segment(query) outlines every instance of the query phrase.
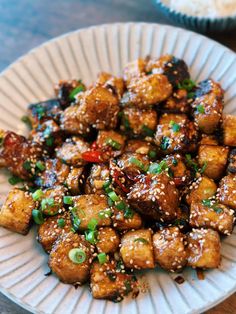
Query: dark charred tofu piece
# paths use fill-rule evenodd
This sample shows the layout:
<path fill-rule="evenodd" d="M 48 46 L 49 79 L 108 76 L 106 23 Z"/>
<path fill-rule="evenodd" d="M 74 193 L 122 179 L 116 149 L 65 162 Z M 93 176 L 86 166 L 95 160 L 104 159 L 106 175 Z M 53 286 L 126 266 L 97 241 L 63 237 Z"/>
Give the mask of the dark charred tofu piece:
<path fill-rule="evenodd" d="M 105 215 L 101 215 L 101 213 L 106 213 L 104 212 L 109 211 L 109 206 L 107 202 L 107 197 L 104 195 L 91 194 L 87 195 L 82 195 L 73 197 L 73 202 L 75 211 L 74 212 L 74 213 L 80 220 L 79 230 L 84 230 L 88 229 L 88 225 L 91 219 L 96 219 L 97 221 L 97 226 L 100 227 L 110 226 L 111 224 L 111 219 Z"/>
<path fill-rule="evenodd" d="M 230 152 L 228 161 L 229 161 L 227 169 L 228 172 L 231 173 L 236 174 L 236 149 L 234 149 Z"/>
<path fill-rule="evenodd" d="M 176 216 L 176 211 L 178 207 L 179 201 L 179 193 L 176 187 L 174 182 L 168 175 L 164 173 L 159 173 L 161 174 L 153 175 L 149 174 L 140 176 L 140 180 L 132 186 L 130 191 L 127 196 L 128 201 L 131 206 L 138 211 L 143 215 L 150 219 L 165 221 L 173 220 Z"/>
<path fill-rule="evenodd" d="M 26 138 L 15 133 L 10 131 L 5 132 L 3 137 L 3 141 L 0 153 L 1 166 L 7 168 L 15 175 L 23 179 L 29 179 L 34 175 L 37 161 L 42 158 L 42 148 L 39 144 L 26 139 Z"/>
<path fill-rule="evenodd" d="M 200 166 L 205 168 L 204 173 L 207 176 L 215 180 L 219 180 L 223 175 L 226 168 L 228 157 L 229 152 L 229 148 L 228 147 L 213 145 L 201 145 L 199 146 L 198 155 L 198 162 Z"/>
<path fill-rule="evenodd" d="M 74 106 L 70 106 L 64 110 L 61 116 L 60 122 L 60 126 L 62 130 L 69 134 L 78 135 L 86 135 L 90 133 L 91 129 L 91 127 L 89 123 L 85 122 L 80 112 L 80 108 L 79 105 L 72 105 Z"/>
<path fill-rule="evenodd" d="M 221 245 L 220 244 L 220 238 L 218 232 L 211 229 L 204 229 L 193 229 L 187 236 L 187 240 L 188 244 L 187 246 L 188 266 L 195 268 L 217 268 L 219 265 L 221 260 L 220 249 Z"/>
<path fill-rule="evenodd" d="M 212 135 L 202 134 L 202 139 L 201 137 L 200 144 L 203 145 L 217 145 L 215 146 L 219 145 L 219 143 L 215 135 Z"/>
<path fill-rule="evenodd" d="M 150 109 L 142 110 L 138 108 L 130 107 L 128 107 L 123 110 L 122 115 L 122 119 L 121 130 L 134 136 L 151 137 L 154 135 L 157 125 L 157 114 L 155 110 Z"/>
<path fill-rule="evenodd" d="M 4 203 L 1 208 L 0 215 L 0 225 L 12 231 L 25 235 L 29 232 L 30 224 L 32 214 L 32 210 L 33 210 L 35 206 L 35 202 L 34 202 L 32 197 L 29 193 L 16 188 L 15 188 L 9 192 L 5 202 Z"/>
<path fill-rule="evenodd" d="M 202 176 L 192 183 L 186 196 L 186 201 L 188 205 L 191 205 L 192 202 L 203 201 L 201 200 L 207 199 L 212 197 L 216 194 L 217 188 L 217 186 L 213 180 L 205 176 Z"/>
<path fill-rule="evenodd" d="M 134 280 L 134 276 L 125 273 L 124 271 L 120 272 L 117 268 L 117 264 L 113 259 L 112 261 L 101 264 L 95 261 L 92 265 L 90 273 L 91 276 L 90 281 L 91 281 L 90 285 L 92 294 L 95 299 L 108 299 L 117 302 L 122 300 L 124 296 L 128 295 L 136 286 L 136 282 Z"/>
<path fill-rule="evenodd" d="M 84 97 L 80 100 L 80 104 L 78 112 L 80 120 L 84 123 L 88 124 L 99 130 L 104 129 L 114 129 L 117 124 L 119 108 L 119 103 L 118 96 L 114 95 L 111 91 L 106 88 L 100 86 L 96 86 L 84 93 Z"/>
<path fill-rule="evenodd" d="M 152 240 L 152 231 L 148 229 L 140 229 L 133 231 L 129 231 L 122 237 L 121 242 L 120 254 L 124 263 L 125 267 L 130 268 L 143 269 L 150 268 L 154 268 L 155 264 L 154 263 L 154 256 Z"/>
<path fill-rule="evenodd" d="M 206 228 L 212 228 L 220 233 L 228 235 L 232 232 L 234 220 L 234 211 L 226 207 L 225 205 L 219 204 L 214 200 L 204 200 L 201 202 L 192 202 L 190 210 L 190 225 L 197 228 L 201 227 Z"/>
<path fill-rule="evenodd" d="M 79 168 L 71 167 L 70 171 L 66 179 L 66 185 L 68 189 L 72 195 L 77 195 L 81 193 L 81 189 L 83 184 L 84 178 L 84 168 L 82 167 Z"/>
<path fill-rule="evenodd" d="M 50 188 L 57 185 L 62 185 L 66 180 L 69 174 L 70 170 L 69 166 L 63 163 L 59 160 L 59 159 L 56 158 L 52 159 L 46 159 L 45 164 L 44 163 L 45 169 L 36 180 L 36 184 L 39 186 L 46 188 Z"/>
<path fill-rule="evenodd" d="M 85 86 L 81 81 L 82 80 L 61 80 L 54 88 L 56 97 L 57 97 L 59 101 L 62 108 L 65 108 L 69 106 L 72 102 L 76 101 L 76 96 L 80 93 L 84 91 L 85 91 L 86 87 Z"/>
<path fill-rule="evenodd" d="M 144 155 L 148 155 L 150 159 L 155 160 L 157 157 L 157 147 L 151 143 L 147 141 L 143 140 L 134 139 L 132 140 L 127 141 L 124 151 L 124 153 L 135 153 Z"/>
<path fill-rule="evenodd" d="M 101 73 L 100 73 L 96 82 L 96 84 L 100 85 L 106 88 L 112 92 L 116 97 L 117 95 L 120 100 L 124 92 L 125 88 L 124 82 L 122 78 L 116 77 L 108 73 L 103 72 Z"/>
<path fill-rule="evenodd" d="M 170 176 L 172 176 L 176 186 L 181 186 L 187 184 L 190 179 L 190 172 L 187 168 L 184 162 L 184 158 L 179 154 L 175 154 L 173 155 L 169 155 L 163 160 L 165 161 L 168 168 L 168 172 Z"/>
<path fill-rule="evenodd" d="M 79 137 L 73 136 L 73 137 L 66 140 L 61 147 L 58 148 L 56 152 L 57 158 L 69 165 L 77 167 L 79 167 L 85 164 L 85 161 L 83 160 L 82 155 L 84 152 L 88 151 L 90 147 L 89 144 Z"/>
<path fill-rule="evenodd" d="M 140 58 L 136 60 L 127 64 L 124 70 L 123 76 L 125 81 L 128 86 L 131 80 L 132 82 L 132 79 L 145 75 L 146 60 Z"/>
<path fill-rule="evenodd" d="M 104 191 L 103 186 L 105 183 L 105 182 L 109 181 L 109 168 L 107 164 L 93 164 L 92 169 L 91 167 L 90 173 L 86 181 L 85 189 L 85 193 L 88 194 L 104 194 Z"/>
<path fill-rule="evenodd" d="M 116 157 L 120 155 L 121 155 L 125 145 L 126 136 L 122 135 L 119 133 L 112 130 L 102 130 L 98 132 L 96 143 L 98 150 L 101 150 L 102 152 L 103 159 L 108 160 L 112 157 Z"/>
<path fill-rule="evenodd" d="M 210 134 L 214 133 L 216 129 L 217 129 L 222 118 L 223 104 L 223 91 L 220 85 L 212 80 L 210 79 L 200 83 L 197 89 L 194 102 L 191 104 L 194 110 L 194 114 L 195 122 L 199 128 L 203 133 Z"/>
<path fill-rule="evenodd" d="M 112 228 L 108 227 L 103 227 L 98 230 L 97 239 L 96 245 L 98 252 L 109 253 L 113 253 L 117 251 L 119 247 L 120 241 L 119 236 L 116 231 Z"/>
<path fill-rule="evenodd" d="M 223 122 L 222 126 L 223 130 L 223 139 L 224 145 L 226 145 L 236 147 L 236 116 L 227 114 L 228 115 L 223 115 Z"/>
<path fill-rule="evenodd" d="M 191 109 L 190 105 L 188 101 L 188 95 L 186 90 L 182 89 L 178 89 L 178 90 L 174 92 L 172 96 L 167 99 L 164 103 L 162 107 L 163 110 L 168 112 L 179 113 L 189 113 L 190 109 Z"/>
<path fill-rule="evenodd" d="M 167 76 L 168 79 L 170 83 L 174 86 L 176 86 L 183 81 L 190 78 L 190 74 L 189 73 L 188 68 L 184 60 L 179 59 L 171 55 L 164 55 L 157 59 L 150 59 L 148 63 L 147 62 L 146 71 L 149 73 L 161 73 Z"/>
<path fill-rule="evenodd" d="M 122 231 L 134 229 L 140 229 L 142 225 L 142 220 L 139 214 L 135 212 L 133 213 L 132 217 L 128 217 L 126 218 L 124 214 L 124 211 L 119 210 L 115 208 L 113 209 L 112 222 L 112 223 L 115 229 Z"/>
<path fill-rule="evenodd" d="M 78 285 L 85 283 L 89 279 L 90 267 L 92 260 L 92 250 L 90 244 L 84 238 L 84 236 L 75 233 L 69 232 L 71 233 L 65 233 L 61 238 L 60 236 L 54 244 L 49 256 L 49 266 L 54 274 L 64 283 Z M 84 261 L 80 263 L 73 262 L 70 258 L 70 251 L 74 249 L 83 250 L 84 254 L 80 256 L 83 257 Z"/>
<path fill-rule="evenodd" d="M 180 231 L 178 227 L 169 227 L 159 231 L 153 235 L 153 242 L 155 261 L 164 269 L 171 272 L 180 271 L 187 263 L 187 256 L 184 243 L 185 241 L 185 237 Z"/>
<path fill-rule="evenodd" d="M 38 233 L 38 240 L 39 242 L 47 253 L 50 253 L 51 250 L 58 237 L 62 236 L 65 234 L 70 232 L 72 227 L 70 217 L 70 215 L 67 211 L 66 213 L 58 215 L 45 219 L 44 223 L 39 226 Z"/>
<path fill-rule="evenodd" d="M 232 174 L 230 174 L 222 178 L 219 184 L 219 187 L 217 191 L 217 196 L 220 202 L 221 203 L 233 209 L 236 209 L 236 175 Z"/>
<path fill-rule="evenodd" d="M 63 196 L 64 196 L 66 192 L 66 188 L 63 186 L 55 186 L 51 188 L 49 188 L 43 191 L 43 194 L 41 203 L 41 207 L 42 211 L 45 215 L 52 216 L 53 216 L 64 211 L 63 204 Z"/>
<path fill-rule="evenodd" d="M 160 118 L 159 123 L 157 126 L 157 130 L 155 136 L 155 140 L 156 144 L 159 148 L 161 153 L 166 154 L 177 152 L 190 152 L 196 150 L 197 139 L 198 135 L 195 127 L 193 122 L 190 121 L 185 114 L 170 114 L 164 113 Z"/>

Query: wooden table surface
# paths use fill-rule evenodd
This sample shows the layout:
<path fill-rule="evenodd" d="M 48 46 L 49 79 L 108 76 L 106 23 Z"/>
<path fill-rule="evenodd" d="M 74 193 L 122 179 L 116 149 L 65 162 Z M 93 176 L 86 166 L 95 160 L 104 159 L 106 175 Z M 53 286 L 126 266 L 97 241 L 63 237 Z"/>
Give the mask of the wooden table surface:
<path fill-rule="evenodd" d="M 151 0 L 55 0 L 0 0 L 0 71 L 6 67 L 17 58 L 25 53 L 29 50 L 53 37 L 79 28 L 102 23 L 134 21 L 152 22 L 173 24 L 162 15 L 153 5 Z M 236 313 L 236 293 L 221 304 L 207 312 L 209 314 L 231 314 Z M 23 314 L 29 313 L 13 303 L 4 296 L 0 294 L 0 313 Z M 236 51 L 236 40 L 235 31 L 222 34 L 207 34 L 214 39 Z"/>

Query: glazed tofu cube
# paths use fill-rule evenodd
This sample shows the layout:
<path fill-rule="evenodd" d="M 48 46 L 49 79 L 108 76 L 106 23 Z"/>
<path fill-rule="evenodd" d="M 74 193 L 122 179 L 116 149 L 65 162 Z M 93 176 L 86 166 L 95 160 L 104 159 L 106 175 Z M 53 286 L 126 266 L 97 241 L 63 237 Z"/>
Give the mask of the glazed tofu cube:
<path fill-rule="evenodd" d="M 224 145 L 226 145 L 236 147 L 236 116 L 232 115 L 224 115 L 223 118 L 223 126 L 222 124 L 223 130 L 223 139 Z"/>
<path fill-rule="evenodd" d="M 236 149 L 233 149 L 230 153 L 229 158 L 229 162 L 227 170 L 230 174 L 231 173 L 236 174 Z"/>
<path fill-rule="evenodd" d="M 148 268 L 154 268 L 154 257 L 152 239 L 152 234 L 151 230 L 147 229 L 138 229 L 140 230 L 131 231 L 127 232 L 121 239 L 121 246 L 120 251 L 122 259 L 126 267 L 129 268 L 143 269 Z"/>
<path fill-rule="evenodd" d="M 63 196 L 64 196 L 66 192 L 66 188 L 63 186 L 56 186 L 52 188 L 49 188 L 43 191 L 43 195 L 41 203 L 41 208 L 44 214 L 50 216 L 52 216 L 62 212 L 63 210 L 64 212 L 63 205 Z"/>
<path fill-rule="evenodd" d="M 103 186 L 105 183 L 105 182 L 109 181 L 109 169 L 108 165 L 104 164 L 93 164 L 92 169 L 91 167 L 90 173 L 86 181 L 85 189 L 85 193 L 88 194 L 104 194 L 104 190 Z"/>
<path fill-rule="evenodd" d="M 216 194 L 217 188 L 217 187 L 214 181 L 211 179 L 205 176 L 198 178 L 197 181 L 193 182 L 191 186 L 190 185 L 189 193 L 190 194 L 186 195 L 186 201 L 189 206 L 192 202 L 202 201 L 202 200 L 210 198 Z"/>
<path fill-rule="evenodd" d="M 63 144 L 62 146 L 58 148 L 56 154 L 59 159 L 69 165 L 71 165 L 77 167 L 84 165 L 85 163 L 82 157 L 82 153 L 88 151 L 90 147 L 88 143 L 83 140 L 82 138 L 73 136 L 71 139 L 67 139 Z"/>
<path fill-rule="evenodd" d="M 162 107 L 164 111 L 176 113 L 189 113 L 190 109 L 190 108 L 187 95 L 188 94 L 186 90 L 182 89 L 178 89 L 178 90 L 174 92 L 172 96 L 167 99 L 166 102 L 163 103 Z"/>
<path fill-rule="evenodd" d="M 155 110 L 149 109 L 143 110 L 136 108 L 128 107 L 123 110 L 122 115 L 122 121 L 121 130 L 131 134 L 132 135 L 137 136 L 139 135 L 144 137 L 149 136 L 153 136 L 156 129 L 157 123 L 157 114 Z"/>
<path fill-rule="evenodd" d="M 114 207 L 112 219 L 112 223 L 115 229 L 122 231 L 134 229 L 140 229 L 142 225 L 142 220 L 139 214 L 135 212 L 133 213 L 132 217 L 127 217 L 127 219 L 124 215 L 124 211 L 119 210 L 115 208 Z"/>
<path fill-rule="evenodd" d="M 172 272 L 181 270 L 185 266 L 187 262 L 187 255 L 185 249 L 184 241 L 185 237 L 180 231 L 178 227 L 169 227 L 159 231 L 153 235 L 153 242 L 155 261 L 164 269 Z"/>
<path fill-rule="evenodd" d="M 125 81 L 128 86 L 130 82 L 133 78 L 135 78 L 139 77 L 145 74 L 145 71 L 146 61 L 143 59 L 140 58 L 132 62 L 128 63 L 124 69 L 124 73 L 123 76 Z"/>
<path fill-rule="evenodd" d="M 198 155 L 198 162 L 201 167 L 201 168 L 205 166 L 204 174 L 210 178 L 214 180 L 217 180 L 221 178 L 226 168 L 229 150 L 229 148 L 223 146 L 211 145 L 201 145 L 199 146 Z"/>
<path fill-rule="evenodd" d="M 155 135 L 155 139 L 156 145 L 160 148 L 160 152 L 164 154 L 168 154 L 181 151 L 182 152 L 190 152 L 196 149 L 197 133 L 194 123 L 189 120 L 185 114 L 170 114 L 164 113 L 160 118 L 159 123 L 157 126 L 157 130 Z"/>
<path fill-rule="evenodd" d="M 119 247 L 120 241 L 119 236 L 115 230 L 109 227 L 103 227 L 98 230 L 97 240 L 96 245 L 98 252 L 109 253 L 113 253 L 117 251 Z"/>
<path fill-rule="evenodd" d="M 202 134 L 202 137 L 200 143 L 202 145 L 219 145 L 218 141 L 215 135 Z"/>
<path fill-rule="evenodd" d="M 172 176 L 176 186 L 186 185 L 190 179 L 190 172 L 187 168 L 184 162 L 184 158 L 179 154 L 175 154 L 173 155 L 169 155 L 163 160 L 166 161 L 166 165 L 168 166 L 168 171 Z"/>
<path fill-rule="evenodd" d="M 187 236 L 187 241 L 188 243 L 187 248 L 188 262 L 188 266 L 195 268 L 216 268 L 219 266 L 221 258 L 220 251 L 220 238 L 218 232 L 211 229 L 193 229 Z"/>
<path fill-rule="evenodd" d="M 221 203 L 233 209 L 236 209 L 236 175 L 232 174 L 230 174 L 222 178 L 219 184 L 219 187 L 217 195 L 220 202 Z"/>
<path fill-rule="evenodd" d="M 112 130 L 103 130 L 99 131 L 98 136 L 96 142 L 98 149 L 102 151 L 103 153 L 103 158 L 108 160 L 112 157 L 115 157 L 120 155 L 124 149 L 126 137 L 117 132 L 116 132 Z"/>
<path fill-rule="evenodd" d="M 49 266 L 54 274 L 64 283 L 78 285 L 85 283 L 89 279 L 90 267 L 92 259 L 92 250 L 90 244 L 84 238 L 84 236 L 74 233 L 70 232 L 70 233 L 65 234 L 56 241 L 50 253 L 49 258 Z M 76 263 L 70 259 L 69 254 L 72 249 L 80 249 L 83 253 L 82 258 L 83 256 L 84 261 L 80 263 Z"/>
<path fill-rule="evenodd" d="M 109 226 L 111 225 L 111 219 L 105 215 L 104 214 L 104 218 L 101 214 L 109 210 L 109 206 L 107 202 L 107 197 L 104 195 L 91 194 L 87 195 L 82 195 L 73 197 L 73 202 L 75 210 L 74 209 L 74 213 L 80 220 L 79 230 L 84 230 L 88 229 L 88 225 L 91 219 L 96 219 L 97 221 L 97 225 L 98 227 Z"/>
<path fill-rule="evenodd" d="M 128 201 L 131 206 L 149 219 L 159 220 L 164 221 L 168 221 L 173 220 L 176 216 L 176 211 L 178 207 L 179 201 L 179 194 L 174 182 L 167 174 L 163 173 L 157 175 L 153 175 L 149 174 L 140 176 L 140 180 L 133 185 L 130 190 L 127 196 Z"/>
<path fill-rule="evenodd" d="M 15 188 L 9 192 L 6 200 L 1 208 L 0 215 L 0 225 L 14 232 L 20 233 L 25 235 L 28 233 L 30 226 L 30 222 L 32 214 L 32 210 L 33 210 L 35 206 L 35 202 L 33 200 L 31 195 L 27 192 L 25 192 L 17 188 Z"/>
<path fill-rule="evenodd" d="M 100 73 L 96 82 L 96 84 L 100 85 L 110 90 L 115 94 L 113 95 L 117 95 L 119 99 L 121 98 L 124 92 L 125 87 L 123 79 L 118 77 L 112 76 L 112 75 L 108 73 L 103 72 L 101 73 Z"/>
<path fill-rule="evenodd" d="M 210 134 L 214 133 L 217 128 L 218 127 L 222 117 L 223 105 L 223 90 L 219 84 L 210 79 L 200 83 L 195 94 L 196 94 L 196 98 L 192 105 L 194 110 L 194 114 L 195 122 L 203 133 Z"/>
<path fill-rule="evenodd" d="M 54 243 L 55 243 L 59 236 L 66 234 L 64 233 L 69 233 L 72 227 L 69 213 L 67 211 L 66 213 L 47 218 L 44 222 L 44 223 L 39 226 L 38 233 L 38 240 L 39 242 L 47 253 L 50 253 Z"/>
<path fill-rule="evenodd" d="M 197 228 L 200 227 L 204 227 L 211 228 L 223 234 L 229 235 L 232 231 L 234 222 L 234 211 L 228 208 L 224 205 L 220 204 L 213 200 L 204 200 L 201 202 L 192 202 L 190 210 L 190 225 Z"/>
<path fill-rule="evenodd" d="M 136 284 L 134 280 L 134 276 L 120 272 L 116 268 L 116 262 L 113 260 L 104 264 L 99 264 L 97 261 L 92 264 L 90 275 L 91 273 L 91 281 L 90 285 L 92 294 L 95 299 L 108 299 L 117 302 L 122 300 L 125 295 L 127 295 L 135 288 Z"/>
<path fill-rule="evenodd" d="M 148 155 L 150 159 L 151 159 L 155 160 L 157 157 L 157 150 L 156 146 L 155 146 L 149 142 L 144 140 L 139 140 L 133 139 L 135 140 L 131 140 L 127 141 L 124 152 L 127 153 L 135 153 L 144 155 Z"/>
<path fill-rule="evenodd" d="M 81 190 L 81 186 L 83 185 L 84 175 L 84 168 L 82 167 L 79 168 L 71 167 L 70 171 L 66 179 L 66 185 L 68 189 L 72 195 L 76 195 L 80 194 Z"/>

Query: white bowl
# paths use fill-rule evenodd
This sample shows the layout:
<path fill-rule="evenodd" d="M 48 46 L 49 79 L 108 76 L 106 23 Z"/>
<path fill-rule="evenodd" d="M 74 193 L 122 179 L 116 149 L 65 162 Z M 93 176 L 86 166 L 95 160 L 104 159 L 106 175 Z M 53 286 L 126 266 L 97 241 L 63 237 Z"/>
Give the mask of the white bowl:
<path fill-rule="evenodd" d="M 88 84 L 93 81 L 101 70 L 119 74 L 126 63 L 139 57 L 151 56 L 155 58 L 167 52 L 185 60 L 189 66 L 192 77 L 197 81 L 210 77 L 220 82 L 225 90 L 225 111 L 229 113 L 236 113 L 236 55 L 228 49 L 202 36 L 177 28 L 155 24 L 130 23 L 128 24 L 115 24 L 99 26 L 72 32 L 49 42 L 37 48 L 18 60 L 0 75 L 0 128 L 15 130 L 22 129 L 21 116 L 24 115 L 28 104 L 53 97 L 53 84 L 61 79 L 80 78 Z M 78 313 L 83 314 L 112 313 L 127 313 L 170 314 L 199 313 L 215 305 L 226 298 L 236 290 L 236 233 L 224 239 L 222 247 L 222 262 L 220 268 L 206 272 L 206 280 L 198 280 L 195 271 L 187 268 L 183 274 L 185 281 L 181 286 L 172 279 L 176 276 L 160 270 L 144 272 L 142 280 L 149 283 L 149 292 L 140 294 L 136 300 L 128 299 L 118 304 L 92 299 L 87 286 L 76 289 L 74 287 L 60 283 L 54 275 L 45 278 L 44 274 L 48 271 L 47 262 L 47 257 L 35 239 L 36 233 L 34 229 L 25 237 L 0 228 L 0 290 L 15 302 L 30 311 L 37 313 Z M 0 174 L 0 196 L 2 201 L 10 187 L 7 183 L 6 175 Z"/>

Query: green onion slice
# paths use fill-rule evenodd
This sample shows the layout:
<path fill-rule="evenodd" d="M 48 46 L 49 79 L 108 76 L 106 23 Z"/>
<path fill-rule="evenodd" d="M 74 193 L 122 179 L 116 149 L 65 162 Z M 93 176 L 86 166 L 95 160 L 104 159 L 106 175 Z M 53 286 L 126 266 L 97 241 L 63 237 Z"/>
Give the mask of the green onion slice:
<path fill-rule="evenodd" d="M 89 221 L 88 225 L 88 229 L 92 231 L 94 231 L 96 228 L 98 224 L 98 223 L 97 219 L 93 218 Z"/>
<path fill-rule="evenodd" d="M 179 132 L 180 128 L 180 125 L 172 120 L 170 122 L 170 126 L 175 133 Z"/>
<path fill-rule="evenodd" d="M 28 171 L 32 170 L 31 169 L 31 162 L 27 160 L 23 163 L 23 168 Z"/>
<path fill-rule="evenodd" d="M 141 238 L 137 238 L 133 241 L 136 242 L 140 242 L 144 244 L 148 244 L 149 243 L 146 239 L 139 237 Z"/>
<path fill-rule="evenodd" d="M 125 201 L 123 201 L 119 202 L 117 205 L 116 203 L 116 208 L 119 210 L 125 210 L 126 206 L 127 205 L 123 202 Z"/>
<path fill-rule="evenodd" d="M 203 105 L 198 105 L 196 108 L 198 112 L 199 113 L 204 114 L 205 113 L 205 109 Z"/>
<path fill-rule="evenodd" d="M 160 149 L 166 150 L 170 145 L 170 138 L 164 136 L 161 141 L 160 147 L 162 148 Z"/>
<path fill-rule="evenodd" d="M 154 130 L 151 129 L 145 125 L 142 125 L 142 131 L 146 136 L 153 137 L 154 133 L 155 133 Z"/>
<path fill-rule="evenodd" d="M 94 244 L 92 245 L 96 244 L 97 240 L 97 232 L 98 234 L 97 230 L 91 230 L 89 231 L 85 231 L 85 237 L 86 241 L 87 241 L 92 244 Z"/>
<path fill-rule="evenodd" d="M 118 150 L 121 148 L 121 144 L 120 143 L 116 141 L 111 138 L 107 138 L 106 140 L 106 144 L 112 147 L 113 149 Z"/>
<path fill-rule="evenodd" d="M 42 190 L 40 189 L 39 189 L 35 191 L 32 195 L 34 201 L 38 201 L 41 200 L 44 194 Z"/>
<path fill-rule="evenodd" d="M 144 171 L 146 171 L 146 167 L 145 166 L 141 161 L 134 157 L 130 157 L 129 160 L 130 163 L 135 165 L 139 168 Z"/>
<path fill-rule="evenodd" d="M 44 171 L 45 170 L 45 166 L 43 162 L 41 161 L 37 161 L 35 165 L 36 165 L 36 166 L 40 171 Z"/>
<path fill-rule="evenodd" d="M 66 224 L 64 219 L 63 218 L 59 218 L 57 221 L 58 227 L 63 228 L 65 225 Z"/>
<path fill-rule="evenodd" d="M 185 79 L 180 83 L 178 84 L 178 88 L 180 89 L 184 89 L 189 92 L 193 90 L 192 89 L 196 86 L 196 84 L 193 80 L 189 79 Z"/>
<path fill-rule="evenodd" d="M 157 156 L 157 152 L 153 150 L 151 150 L 148 152 L 148 156 L 152 159 L 156 158 Z"/>
<path fill-rule="evenodd" d="M 35 223 L 40 225 L 43 224 L 44 220 L 42 213 L 42 212 L 36 209 L 32 210 L 32 216 Z"/>
<path fill-rule="evenodd" d="M 84 250 L 79 248 L 74 248 L 70 250 L 68 255 L 70 260 L 74 263 L 76 264 L 80 264 L 84 262 L 86 259 L 86 254 Z"/>
<path fill-rule="evenodd" d="M 99 263 L 102 264 L 106 263 L 107 261 L 107 257 L 105 253 L 100 253 L 97 255 Z"/>
<path fill-rule="evenodd" d="M 11 185 L 15 185 L 21 182 L 23 182 L 23 179 L 20 178 L 16 176 L 13 176 L 9 178 L 8 181 Z"/>
<path fill-rule="evenodd" d="M 115 191 L 112 191 L 108 193 L 108 197 L 114 202 L 121 200 L 120 199 L 118 195 L 117 195 Z"/>
<path fill-rule="evenodd" d="M 63 199 L 64 204 L 71 205 L 73 205 L 73 200 L 72 196 L 64 196 Z"/>
<path fill-rule="evenodd" d="M 54 198 L 46 198 L 42 200 L 41 205 L 43 212 L 47 207 L 51 207 L 54 206 Z"/>
<path fill-rule="evenodd" d="M 70 100 L 74 100 L 76 95 L 80 93 L 81 92 L 85 91 L 85 89 L 83 85 L 79 85 L 70 92 L 69 97 Z"/>

